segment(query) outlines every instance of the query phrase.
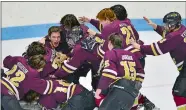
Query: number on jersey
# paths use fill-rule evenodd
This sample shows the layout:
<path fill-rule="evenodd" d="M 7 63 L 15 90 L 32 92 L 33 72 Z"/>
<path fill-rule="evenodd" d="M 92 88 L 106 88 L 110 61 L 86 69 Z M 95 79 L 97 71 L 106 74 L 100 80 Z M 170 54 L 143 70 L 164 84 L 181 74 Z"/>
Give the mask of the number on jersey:
<path fill-rule="evenodd" d="M 11 75 L 15 73 L 15 77 L 10 78 L 9 80 L 14 86 L 19 87 L 19 83 L 23 81 L 25 79 L 25 75 L 21 70 L 17 70 L 17 65 L 14 65 L 11 70 L 7 71 L 6 74 L 9 79 L 9 75 Z M 16 71 L 17 71 L 17 72 L 16 73 Z"/>
<path fill-rule="evenodd" d="M 126 35 L 126 45 L 129 45 L 130 44 L 130 40 L 131 36 L 135 41 L 135 38 L 133 30 L 132 30 L 131 26 L 126 26 L 128 27 L 125 26 L 123 27 L 121 27 L 120 30 L 121 30 L 123 35 Z M 132 37 L 131 35 L 132 33 Z"/>
<path fill-rule="evenodd" d="M 124 69 L 125 73 L 124 78 L 134 81 L 136 78 L 136 68 L 135 70 L 136 63 L 131 61 L 121 61 L 120 64 L 121 65 L 125 68 Z"/>

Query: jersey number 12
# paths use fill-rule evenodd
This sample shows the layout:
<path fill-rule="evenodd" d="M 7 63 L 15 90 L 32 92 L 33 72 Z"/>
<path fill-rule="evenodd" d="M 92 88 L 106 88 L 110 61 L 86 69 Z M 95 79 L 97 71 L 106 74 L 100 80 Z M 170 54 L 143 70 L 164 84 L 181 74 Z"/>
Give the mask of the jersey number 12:
<path fill-rule="evenodd" d="M 11 70 L 10 70 L 6 72 L 7 78 L 10 76 L 8 75 L 15 74 L 15 77 L 10 78 L 9 80 L 14 86 L 19 87 L 19 83 L 23 81 L 25 79 L 25 75 L 22 71 L 18 70 L 17 69 L 17 65 L 14 65 Z M 16 73 L 16 71 L 17 71 L 17 72 Z"/>

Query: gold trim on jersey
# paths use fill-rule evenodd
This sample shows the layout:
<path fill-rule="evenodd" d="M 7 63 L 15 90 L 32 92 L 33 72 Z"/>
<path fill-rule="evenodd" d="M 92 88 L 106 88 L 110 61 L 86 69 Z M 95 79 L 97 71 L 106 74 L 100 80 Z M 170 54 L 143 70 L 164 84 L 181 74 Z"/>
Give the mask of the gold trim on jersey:
<path fill-rule="evenodd" d="M 7 83 L 0 79 L 1 83 L 9 90 L 15 95 L 16 93 L 14 91 Z"/>
<path fill-rule="evenodd" d="M 184 105 L 177 106 L 177 110 L 186 110 L 186 104 L 182 104 Z"/>
<path fill-rule="evenodd" d="M 68 73 L 72 73 L 75 72 L 68 69 L 63 65 L 62 68 L 64 70 Z"/>
<path fill-rule="evenodd" d="M 59 83 L 60 84 L 63 86 L 67 87 L 71 84 L 69 83 L 68 83 L 62 80 L 57 80 Z"/>
<path fill-rule="evenodd" d="M 102 76 L 113 79 L 116 79 L 116 76 L 110 74 L 104 73 L 102 73 Z"/>
<path fill-rule="evenodd" d="M 76 87 L 76 84 L 74 84 L 71 90 L 71 92 L 70 99 L 73 95 Z"/>
<path fill-rule="evenodd" d="M 183 67 L 183 65 L 179 67 L 178 66 L 178 71 L 181 71 Z"/>
<path fill-rule="evenodd" d="M 134 107 L 138 105 L 139 103 L 139 97 L 140 96 L 136 97 L 134 103 L 132 107 Z"/>
<path fill-rule="evenodd" d="M 49 87 L 50 87 L 48 94 L 51 94 L 53 89 L 53 83 L 50 79 L 49 81 L 50 85 Z"/>
<path fill-rule="evenodd" d="M 186 38 L 185 36 L 184 41 L 186 44 Z"/>
<path fill-rule="evenodd" d="M 1 83 L 9 90 L 14 94 L 18 101 L 19 99 L 20 101 L 19 93 L 17 89 L 7 78 L 3 77 L 2 78 L 1 80 L 0 78 Z"/>
<path fill-rule="evenodd" d="M 154 47 L 153 43 L 152 42 L 151 47 L 152 51 L 155 56 L 157 56 L 158 55 Z"/>
<path fill-rule="evenodd" d="M 104 57 L 105 56 L 101 55 L 99 49 L 97 47 L 97 52 L 99 56 L 103 59 Z"/>
<path fill-rule="evenodd" d="M 142 82 L 145 80 L 142 78 L 137 78 L 134 80 Z"/>
<path fill-rule="evenodd" d="M 99 30 L 101 33 L 102 29 L 102 25 L 103 24 L 99 23 Z"/>
<path fill-rule="evenodd" d="M 140 51 L 139 49 L 134 49 L 130 51 L 130 52 L 134 53 Z"/>
<path fill-rule="evenodd" d="M 167 31 L 163 31 L 162 36 L 162 38 L 165 38 L 166 32 Z"/>

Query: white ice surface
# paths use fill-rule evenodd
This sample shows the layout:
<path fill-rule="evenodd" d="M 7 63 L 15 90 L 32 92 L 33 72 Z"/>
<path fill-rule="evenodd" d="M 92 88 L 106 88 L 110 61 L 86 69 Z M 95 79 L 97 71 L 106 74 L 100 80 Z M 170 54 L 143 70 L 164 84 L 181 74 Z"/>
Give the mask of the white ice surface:
<path fill-rule="evenodd" d="M 147 56 L 145 70 L 146 74 L 145 78 L 141 92 L 144 94 L 152 101 L 162 110 L 176 110 L 176 108 L 175 104 L 173 100 L 172 93 L 171 89 L 178 74 L 176 67 L 173 62 L 169 54 L 164 54 L 166 55 L 159 56 L 153 57 L 155 56 Z M 2 59 L 3 59 L 8 55 L 17 56 L 15 55 L 20 55 L 26 50 L 26 46 L 33 41 L 39 40 L 42 37 L 40 37 L 36 38 L 24 39 L 2 41 Z M 140 31 L 142 32 L 139 32 L 141 39 L 146 43 L 144 44 L 149 44 L 162 38 L 159 35 L 152 31 L 148 31 L 144 32 Z M 86 78 L 82 77 L 80 80 L 80 83 L 90 90 L 91 88 L 91 77 L 90 72 Z"/>

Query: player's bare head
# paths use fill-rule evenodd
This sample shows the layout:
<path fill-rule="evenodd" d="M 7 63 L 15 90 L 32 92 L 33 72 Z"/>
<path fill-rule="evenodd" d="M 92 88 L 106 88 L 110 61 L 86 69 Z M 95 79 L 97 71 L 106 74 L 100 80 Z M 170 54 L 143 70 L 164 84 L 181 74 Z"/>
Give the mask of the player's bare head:
<path fill-rule="evenodd" d="M 117 33 L 113 33 L 109 36 L 109 40 L 108 47 L 110 51 L 112 48 L 122 48 L 123 38 L 123 36 L 121 34 Z"/>
<path fill-rule="evenodd" d="M 27 102 L 28 103 L 32 103 L 32 102 L 37 100 L 39 98 L 40 94 L 32 90 L 31 90 L 25 94 L 23 98 L 23 100 Z"/>
<path fill-rule="evenodd" d="M 67 14 L 61 18 L 60 24 L 64 26 L 66 30 L 67 29 L 72 29 L 72 27 L 76 26 L 80 26 L 80 24 L 78 20 L 75 15 L 71 14 Z"/>
<path fill-rule="evenodd" d="M 61 39 L 60 32 L 61 32 L 61 28 L 58 26 L 53 26 L 51 27 L 50 27 L 48 31 L 48 35 L 52 45 L 55 47 L 58 47 L 59 44 Z"/>
<path fill-rule="evenodd" d="M 163 19 L 164 26 L 167 31 L 173 31 L 175 29 L 179 28 L 181 25 L 181 19 L 182 21 L 181 15 L 177 12 L 169 12 L 171 13 L 166 14 Z"/>
<path fill-rule="evenodd" d="M 44 55 L 40 55 L 42 54 L 38 55 L 35 55 L 28 58 L 28 63 L 32 68 L 42 71 L 42 70 L 44 67 L 46 63 L 46 61 L 44 57 Z"/>
<path fill-rule="evenodd" d="M 115 5 L 109 8 L 112 10 L 113 10 L 118 20 L 125 20 L 126 19 L 128 15 L 126 10 L 125 7 L 119 4 Z"/>
<path fill-rule="evenodd" d="M 46 51 L 43 44 L 39 42 L 35 41 L 31 43 L 28 47 L 26 51 L 26 52 L 23 53 L 23 56 L 30 57 L 34 55 L 36 55 L 40 54 L 45 55 L 46 53 Z"/>
<path fill-rule="evenodd" d="M 117 19 L 115 14 L 114 11 L 113 11 L 109 8 L 105 8 L 103 9 L 98 13 L 96 17 L 100 22 L 100 23 L 104 25 L 106 23 L 107 24 Z"/>

